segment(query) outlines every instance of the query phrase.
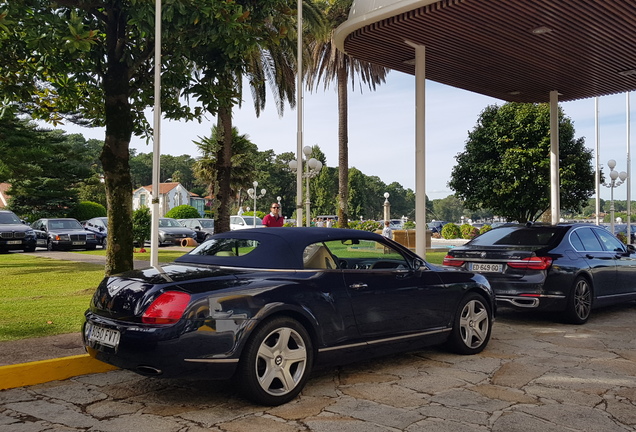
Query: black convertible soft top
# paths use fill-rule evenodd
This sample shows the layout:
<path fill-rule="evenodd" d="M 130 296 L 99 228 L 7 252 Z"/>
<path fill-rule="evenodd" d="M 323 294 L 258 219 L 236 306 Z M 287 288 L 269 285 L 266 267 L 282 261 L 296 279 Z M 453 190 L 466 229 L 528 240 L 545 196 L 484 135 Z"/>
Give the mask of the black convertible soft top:
<path fill-rule="evenodd" d="M 243 256 L 223 256 L 201 255 L 196 252 L 205 246 L 201 245 L 185 255 L 176 259 L 176 263 L 186 263 L 274 269 L 303 269 L 303 252 L 308 245 L 323 241 L 357 239 L 372 240 L 387 243 L 387 239 L 375 233 L 357 230 L 333 228 L 305 227 L 282 227 L 280 228 L 255 228 L 231 231 L 214 235 L 211 240 L 220 239 L 254 240 L 259 244 L 252 252 Z M 396 243 L 392 243 L 394 248 Z"/>

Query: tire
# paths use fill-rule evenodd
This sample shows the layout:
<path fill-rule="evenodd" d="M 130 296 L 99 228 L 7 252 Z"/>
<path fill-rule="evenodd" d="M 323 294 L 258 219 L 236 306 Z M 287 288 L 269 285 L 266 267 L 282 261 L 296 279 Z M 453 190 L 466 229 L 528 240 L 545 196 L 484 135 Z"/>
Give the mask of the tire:
<path fill-rule="evenodd" d="M 296 320 L 286 317 L 279 317 L 265 322 L 255 330 L 244 348 L 240 362 L 237 377 L 241 391 L 244 397 L 258 404 L 272 406 L 283 404 L 295 398 L 300 392 L 308 379 L 313 363 L 314 352 L 312 342 L 306 329 Z"/>
<path fill-rule="evenodd" d="M 101 245 L 102 249 L 107 249 L 107 239 L 106 237 L 102 239 L 102 241 Z"/>
<path fill-rule="evenodd" d="M 462 299 L 456 312 L 451 333 L 447 342 L 449 349 L 456 353 L 464 355 L 470 355 L 480 353 L 486 346 L 491 336 L 492 324 L 490 305 L 485 301 L 483 297 L 475 293 L 469 293 Z"/>
<path fill-rule="evenodd" d="M 50 251 L 55 251 L 56 249 L 52 241 L 49 240 L 47 243 L 47 250 Z"/>
<path fill-rule="evenodd" d="M 571 324 L 581 325 L 586 323 L 588 321 L 592 308 L 593 292 L 591 284 L 586 278 L 580 276 L 575 279 L 569 296 L 567 300 L 565 315 L 566 321 Z"/>
<path fill-rule="evenodd" d="M 85 250 L 88 251 L 96 250 L 96 245 L 88 245 Z"/>
<path fill-rule="evenodd" d="M 31 247 L 27 247 L 22 250 L 26 253 L 30 253 L 35 252 L 36 248 L 35 246 L 29 246 Z"/>

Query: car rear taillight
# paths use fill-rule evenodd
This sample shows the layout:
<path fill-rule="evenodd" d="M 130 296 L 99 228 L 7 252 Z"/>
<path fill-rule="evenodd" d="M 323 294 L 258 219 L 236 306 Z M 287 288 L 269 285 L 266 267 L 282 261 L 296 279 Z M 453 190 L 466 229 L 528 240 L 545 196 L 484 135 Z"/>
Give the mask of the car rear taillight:
<path fill-rule="evenodd" d="M 463 265 L 465 261 L 455 258 L 450 255 L 446 255 L 443 261 L 443 265 L 450 266 L 455 266 L 459 267 Z"/>
<path fill-rule="evenodd" d="M 546 270 L 551 266 L 552 262 L 552 258 L 545 256 L 543 257 L 531 257 L 525 258 L 519 261 L 513 261 L 506 263 L 509 267 L 518 269 L 539 270 Z"/>
<path fill-rule="evenodd" d="M 186 293 L 170 291 L 162 294 L 156 299 L 152 303 L 146 310 L 142 317 L 142 322 L 146 324 L 172 324 L 178 322 L 190 301 L 190 295 Z"/>

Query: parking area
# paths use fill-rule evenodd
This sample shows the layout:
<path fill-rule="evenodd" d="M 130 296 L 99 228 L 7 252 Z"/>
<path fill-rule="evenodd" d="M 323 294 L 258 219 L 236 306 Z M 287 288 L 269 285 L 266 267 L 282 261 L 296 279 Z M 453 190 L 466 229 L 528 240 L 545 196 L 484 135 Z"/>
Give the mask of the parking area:
<path fill-rule="evenodd" d="M 283 406 L 272 408 L 252 405 L 239 398 L 230 382 L 188 382 L 147 378 L 125 371 L 118 371 L 89 375 L 33 386 L 0 391 L 0 431 L 14 432 L 83 431 L 189 432 L 210 431 L 253 431 L 266 432 L 309 431 L 330 432 L 365 431 L 454 431 L 548 432 L 557 431 L 636 431 L 636 303 L 596 311 L 585 326 L 575 326 L 555 323 L 552 316 L 534 316 L 503 309 L 495 325 L 492 341 L 484 352 L 475 356 L 456 356 L 435 348 L 316 372 L 299 398 Z"/>

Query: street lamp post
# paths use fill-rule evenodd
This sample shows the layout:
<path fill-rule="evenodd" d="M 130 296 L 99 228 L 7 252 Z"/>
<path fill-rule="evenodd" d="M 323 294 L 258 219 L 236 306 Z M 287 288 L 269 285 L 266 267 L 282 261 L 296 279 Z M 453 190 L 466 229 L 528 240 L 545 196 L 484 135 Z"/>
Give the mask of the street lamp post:
<path fill-rule="evenodd" d="M 254 187 L 247 190 L 248 195 L 254 200 L 254 204 L 253 219 L 254 227 L 256 227 L 256 201 L 258 198 L 262 198 L 266 193 L 266 189 L 261 189 L 260 194 L 260 196 L 257 191 L 258 182 L 254 180 L 253 185 Z"/>
<path fill-rule="evenodd" d="M 623 184 L 627 178 L 627 173 L 623 171 L 619 173 L 613 169 L 616 167 L 616 161 L 612 159 L 607 162 L 607 165 L 610 170 L 609 177 L 610 175 L 610 184 L 603 183 L 604 186 L 609 187 L 611 191 L 610 210 L 610 228 L 613 235 L 615 233 L 615 229 L 614 225 L 615 221 L 614 210 L 615 212 L 614 203 L 614 188 L 619 186 Z"/>
<path fill-rule="evenodd" d="M 309 158 L 313 149 L 309 146 L 305 146 L 303 149 L 303 153 L 305 156 L 305 169 L 301 176 L 306 179 L 306 198 L 305 202 L 306 210 L 306 226 L 310 227 L 310 200 L 309 179 L 317 176 L 322 168 L 322 163 L 318 160 L 314 158 Z M 292 171 L 302 170 L 302 162 L 299 168 L 297 160 L 291 160 L 288 165 Z"/>
<path fill-rule="evenodd" d="M 385 192 L 384 195 L 385 200 L 383 206 L 384 204 L 384 221 L 390 220 L 390 204 L 388 200 L 388 199 L 390 195 L 388 192 Z"/>
<path fill-rule="evenodd" d="M 281 196 L 277 196 L 277 201 L 279 208 L 279 215 L 282 216 L 283 214 L 281 203 L 282 198 Z"/>

